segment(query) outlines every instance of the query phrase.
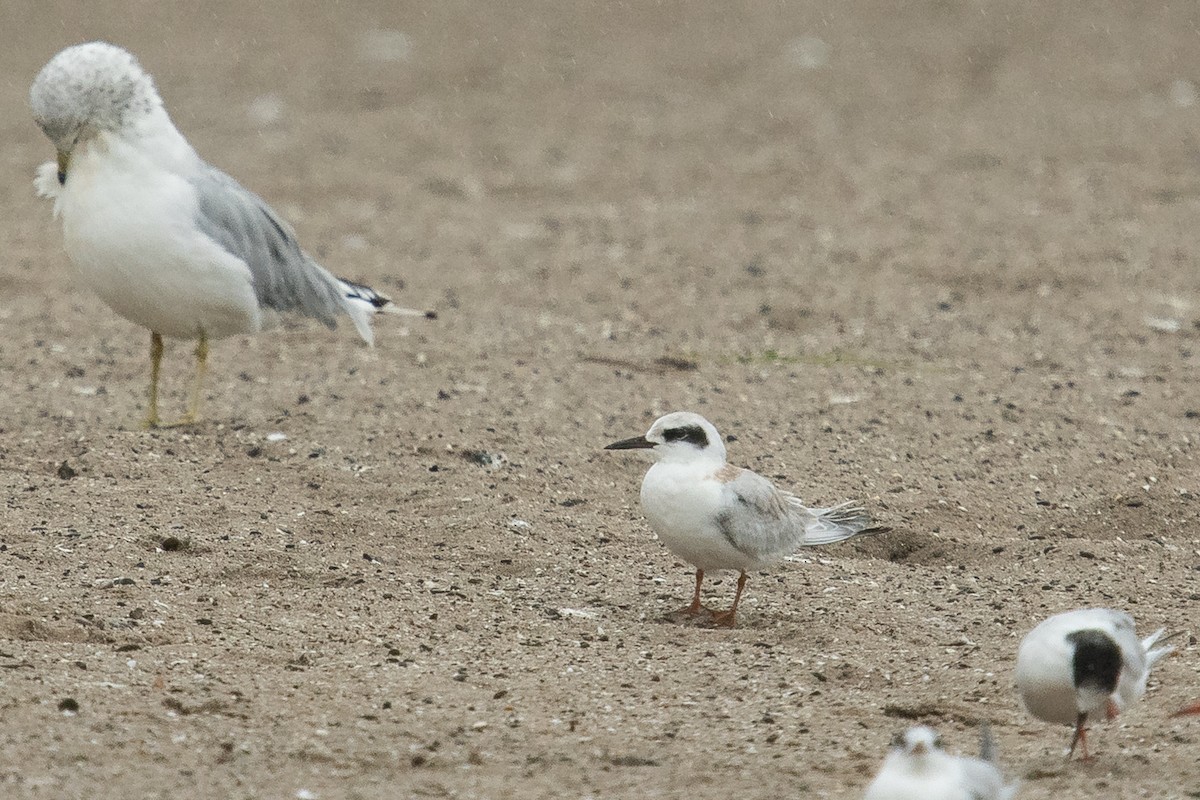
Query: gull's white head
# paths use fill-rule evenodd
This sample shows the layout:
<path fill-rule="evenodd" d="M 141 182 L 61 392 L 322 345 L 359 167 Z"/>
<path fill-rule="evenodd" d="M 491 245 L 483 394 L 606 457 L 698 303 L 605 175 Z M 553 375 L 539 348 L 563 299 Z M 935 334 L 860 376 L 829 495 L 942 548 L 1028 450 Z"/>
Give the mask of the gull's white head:
<path fill-rule="evenodd" d="M 896 735 L 892 742 L 892 748 L 914 759 L 921 759 L 932 753 L 941 751 L 943 747 L 942 739 L 934 730 L 926 726 L 914 726 L 903 732 Z"/>
<path fill-rule="evenodd" d="M 59 151 L 60 182 L 65 179 L 66 163 L 75 147 L 102 132 L 119 132 L 132 122 L 162 108 L 162 103 L 152 80 L 130 53 L 119 47 L 103 42 L 91 42 L 66 48 L 53 57 L 36 76 L 30 91 L 30 103 L 35 121 Z"/>
<path fill-rule="evenodd" d="M 609 445 L 604 449 L 652 449 L 659 461 L 687 462 L 701 460 L 707 460 L 724 463 L 726 456 L 725 446 L 717 429 L 702 416 L 689 412 L 673 412 L 656 420 L 645 435 L 619 441 Z"/>

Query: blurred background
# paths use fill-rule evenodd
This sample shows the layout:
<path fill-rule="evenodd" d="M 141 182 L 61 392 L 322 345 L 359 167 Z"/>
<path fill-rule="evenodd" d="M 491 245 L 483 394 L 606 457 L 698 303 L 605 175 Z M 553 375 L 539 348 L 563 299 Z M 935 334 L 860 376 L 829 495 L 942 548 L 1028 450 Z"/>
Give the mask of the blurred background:
<path fill-rule="evenodd" d="M 1195 625 L 1200 416 L 1195 375 L 1200 205 L 1200 6 L 1191 2 L 708 2 L 4 2 L 0 7 L 0 482 L 7 504 L 0 540 L 0 665 L 6 669 L 0 783 L 13 796 L 91 797 L 97 776 L 135 796 L 307 797 L 486 796 L 858 797 L 896 730 L 916 719 L 937 726 L 957 750 L 973 751 L 977 720 L 992 720 L 1003 758 L 1033 797 L 1178 796 L 1196 789 L 1195 730 L 1164 715 L 1200 693 L 1194 631 L 1162 666 L 1144 706 L 1098 734 L 1102 767 L 1064 766 L 1066 732 L 1033 722 L 1018 708 L 1009 679 L 1017 641 L 1033 620 L 1085 604 L 1129 608 L 1145 631 Z M 99 37 L 130 49 L 153 76 L 175 123 L 203 156 L 274 205 L 327 268 L 442 315 L 436 322 L 380 319 L 374 351 L 310 323 L 214 344 L 203 427 L 142 434 L 147 337 L 74 283 L 49 206 L 33 196 L 32 173 L 54 151 L 31 120 L 26 97 L 33 75 L 63 46 Z M 732 437 L 729 455 L 821 505 L 859 497 L 895 531 L 753 576 L 742 629 L 725 635 L 658 622 L 690 592 L 690 572 L 653 541 L 636 504 L 643 464 L 599 451 L 605 443 L 643 432 L 661 412 L 699 410 Z M 191 348 L 174 344 L 164 365 L 164 415 L 184 404 Z M 84 713 L 64 719 L 56 703 L 75 697 Z M 168 533 L 188 547 L 163 551 Z"/>

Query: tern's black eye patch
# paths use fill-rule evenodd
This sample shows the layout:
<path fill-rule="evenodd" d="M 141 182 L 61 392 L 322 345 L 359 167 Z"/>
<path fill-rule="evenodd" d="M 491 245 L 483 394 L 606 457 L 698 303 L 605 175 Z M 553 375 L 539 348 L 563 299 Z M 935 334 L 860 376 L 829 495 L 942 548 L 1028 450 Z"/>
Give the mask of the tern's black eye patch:
<path fill-rule="evenodd" d="M 664 439 L 667 443 L 671 442 L 682 441 L 694 445 L 699 448 L 705 448 L 709 444 L 707 435 L 702 427 L 695 425 L 664 429 L 663 433 Z"/>

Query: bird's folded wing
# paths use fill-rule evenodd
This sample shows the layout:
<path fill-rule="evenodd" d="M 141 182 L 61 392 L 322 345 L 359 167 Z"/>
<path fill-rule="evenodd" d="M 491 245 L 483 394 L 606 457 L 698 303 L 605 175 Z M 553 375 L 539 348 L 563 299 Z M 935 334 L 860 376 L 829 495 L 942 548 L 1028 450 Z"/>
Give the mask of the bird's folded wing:
<path fill-rule="evenodd" d="M 717 519 L 723 535 L 735 549 L 756 558 L 767 558 L 792 549 L 792 540 L 799 529 L 790 516 L 789 504 L 784 493 L 780 492 L 770 481 L 749 470 L 742 469 L 732 480 L 725 483 L 722 501 L 722 512 Z"/>
<path fill-rule="evenodd" d="M 265 202 L 224 173 L 206 164 L 191 180 L 198 202 L 198 225 L 204 233 L 246 264 L 252 275 L 256 295 L 260 306 L 279 311 L 293 311 L 317 318 L 332 328 L 336 325 L 336 317 L 344 308 L 338 281 L 303 252 L 290 228 Z"/>

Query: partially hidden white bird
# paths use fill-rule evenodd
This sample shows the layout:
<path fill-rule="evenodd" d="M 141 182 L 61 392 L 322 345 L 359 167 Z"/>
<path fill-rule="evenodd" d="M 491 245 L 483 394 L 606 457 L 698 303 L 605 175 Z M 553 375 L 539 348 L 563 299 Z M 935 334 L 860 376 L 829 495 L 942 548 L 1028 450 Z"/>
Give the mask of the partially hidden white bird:
<path fill-rule="evenodd" d="M 875 778 L 865 791 L 864 800 L 1008 800 L 1016 795 L 1019 784 L 1006 782 L 996 762 L 995 747 L 988 725 L 981 725 L 981 753 L 979 758 L 951 755 L 944 750 L 941 737 L 927 726 L 915 726 L 894 737 L 891 748 Z"/>
<path fill-rule="evenodd" d="M 1173 650 L 1172 646 L 1161 646 L 1166 629 L 1160 629 L 1142 640 L 1136 636 L 1134 620 L 1124 612 L 1101 608 L 1087 608 L 1057 614 L 1043 621 L 1025 636 L 1017 650 L 1016 685 L 1023 704 L 1030 714 L 1043 721 L 1075 726 L 1068 754 L 1068 759 L 1079 746 L 1083 760 L 1089 760 L 1086 732 L 1087 723 L 1102 718 L 1111 720 L 1139 699 L 1145 693 L 1150 670 L 1157 661 Z"/>
<path fill-rule="evenodd" d="M 151 331 L 151 377 L 146 426 L 158 426 L 158 387 L 164 337 L 196 341 L 196 373 L 186 423 L 197 419 L 210 339 L 255 332 L 273 323 L 278 312 L 299 312 L 335 328 L 339 315 L 348 316 L 367 345 L 374 343 L 370 320 L 376 312 L 433 315 L 396 306 L 369 287 L 334 277 L 301 249 L 291 228 L 263 200 L 202 160 L 171 121 L 152 80 L 128 51 L 102 41 L 67 47 L 44 65 L 31 86 L 30 101 L 35 121 L 58 150 L 57 163 L 43 164 L 34 183 L 41 195 L 54 200 L 55 215 L 61 219 L 66 250 L 81 279 L 121 316 Z"/>
<path fill-rule="evenodd" d="M 691 412 L 674 412 L 657 419 L 644 436 L 632 437 L 605 446 L 609 450 L 651 449 L 657 459 L 643 478 L 640 497 L 644 513 L 658 537 L 672 553 L 696 567 L 693 601 L 673 616 L 680 618 L 703 616 L 719 626 L 734 626 L 748 571 L 775 563 L 804 546 L 831 544 L 857 535 L 878 533 L 891 529 L 876 526 L 863 507 L 849 502 L 830 508 L 808 508 L 793 494 L 776 488 L 769 480 L 751 471 L 726 463 L 726 448 L 716 428 L 706 418 Z M 701 588 L 706 573 L 718 570 L 735 570 L 740 572 L 733 604 L 730 610 L 714 613 L 701 605 Z"/>

